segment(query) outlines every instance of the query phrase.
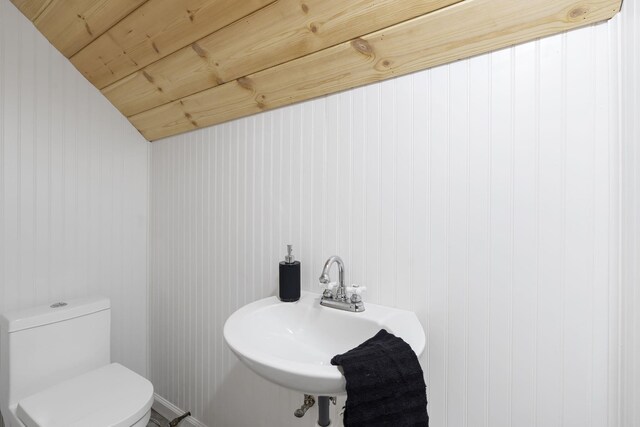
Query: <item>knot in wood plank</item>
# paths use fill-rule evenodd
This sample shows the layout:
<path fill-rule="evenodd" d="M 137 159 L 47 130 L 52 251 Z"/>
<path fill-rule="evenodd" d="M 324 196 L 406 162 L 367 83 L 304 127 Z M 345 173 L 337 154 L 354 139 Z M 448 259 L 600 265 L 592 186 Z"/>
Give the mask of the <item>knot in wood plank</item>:
<path fill-rule="evenodd" d="M 207 51 L 202 48 L 197 42 L 193 42 L 195 43 L 192 43 L 191 47 L 199 57 L 204 58 L 208 57 L 207 56 Z"/>
<path fill-rule="evenodd" d="M 369 42 L 363 39 L 359 38 L 352 40 L 351 43 L 352 47 L 357 51 L 363 54 L 368 56 L 372 56 L 374 53 L 374 51 L 372 47 L 369 43 Z"/>
<path fill-rule="evenodd" d="M 576 21 L 583 20 L 587 19 L 587 15 L 589 14 L 589 8 L 586 6 L 578 6 L 572 9 L 571 9 L 568 15 L 569 20 L 574 22 Z"/>
<path fill-rule="evenodd" d="M 372 68 L 378 72 L 380 72 L 386 75 L 393 74 L 394 74 L 394 62 L 388 59 L 383 58 L 376 61 L 374 67 Z"/>
<path fill-rule="evenodd" d="M 143 70 L 142 73 L 145 78 L 151 83 L 154 83 L 154 79 L 153 78 L 147 71 Z"/>
<path fill-rule="evenodd" d="M 237 80 L 238 85 L 247 90 L 253 91 L 254 89 L 254 82 L 248 77 L 242 77 L 238 79 Z"/>

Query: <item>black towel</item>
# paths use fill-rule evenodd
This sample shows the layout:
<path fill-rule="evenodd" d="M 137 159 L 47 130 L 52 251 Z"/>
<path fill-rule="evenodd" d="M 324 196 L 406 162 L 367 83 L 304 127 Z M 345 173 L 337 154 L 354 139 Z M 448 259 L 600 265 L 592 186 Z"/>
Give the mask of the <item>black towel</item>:
<path fill-rule="evenodd" d="M 346 382 L 347 398 L 344 416 L 344 427 L 428 427 L 426 388 L 422 370 L 416 355 L 406 342 L 383 329 L 374 336 L 355 348 L 343 354 L 334 356 L 330 364 L 342 366 Z"/>

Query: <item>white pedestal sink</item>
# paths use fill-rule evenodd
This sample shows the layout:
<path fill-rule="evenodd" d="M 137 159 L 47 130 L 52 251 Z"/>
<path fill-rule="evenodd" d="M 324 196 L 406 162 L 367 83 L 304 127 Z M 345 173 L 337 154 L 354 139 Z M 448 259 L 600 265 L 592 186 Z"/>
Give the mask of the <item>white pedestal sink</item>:
<path fill-rule="evenodd" d="M 300 301 L 293 303 L 283 303 L 276 297 L 270 297 L 249 304 L 239 309 L 229 317 L 224 327 L 224 337 L 229 346 L 242 362 L 259 375 L 282 386 L 305 393 L 318 396 L 332 396 L 345 394 L 345 380 L 338 368 L 329 364 L 332 356 L 348 351 L 374 335 L 383 328 L 406 341 L 419 357 L 423 351 L 425 344 L 425 333 L 417 317 L 413 312 L 366 303 L 366 311 L 359 313 L 354 313 L 321 306 L 319 294 L 303 292 Z"/>

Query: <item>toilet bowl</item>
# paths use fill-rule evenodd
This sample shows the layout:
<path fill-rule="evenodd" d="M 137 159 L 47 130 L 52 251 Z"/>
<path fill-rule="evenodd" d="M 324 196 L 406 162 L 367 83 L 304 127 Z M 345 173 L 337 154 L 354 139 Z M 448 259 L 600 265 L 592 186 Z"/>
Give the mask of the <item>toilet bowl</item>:
<path fill-rule="evenodd" d="M 110 301 L 105 298 L 85 298 L 7 313 L 0 315 L 0 410 L 7 427 L 146 427 L 149 420 L 153 397 L 153 386 L 147 379 L 119 364 L 110 362 Z"/>

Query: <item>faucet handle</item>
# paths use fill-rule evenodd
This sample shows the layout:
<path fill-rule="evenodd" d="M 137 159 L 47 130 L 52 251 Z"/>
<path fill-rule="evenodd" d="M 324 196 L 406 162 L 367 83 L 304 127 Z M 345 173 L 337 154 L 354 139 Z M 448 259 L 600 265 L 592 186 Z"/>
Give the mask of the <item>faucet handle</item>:
<path fill-rule="evenodd" d="M 358 303 L 362 301 L 361 295 L 363 291 L 367 290 L 366 286 L 360 286 L 356 284 L 353 284 L 353 285 L 346 288 L 347 293 L 351 294 L 350 295 L 350 301 L 353 303 Z"/>
<path fill-rule="evenodd" d="M 348 286 L 346 289 L 348 293 L 354 294 L 361 295 L 363 291 L 366 291 L 367 287 L 365 286 L 360 286 L 356 284 L 351 285 L 353 286 Z"/>
<path fill-rule="evenodd" d="M 333 296 L 333 289 L 337 287 L 338 286 L 337 282 L 330 282 L 326 284 L 324 284 L 320 282 L 318 286 L 327 288 L 323 291 L 323 297 L 326 298 L 332 298 Z"/>

